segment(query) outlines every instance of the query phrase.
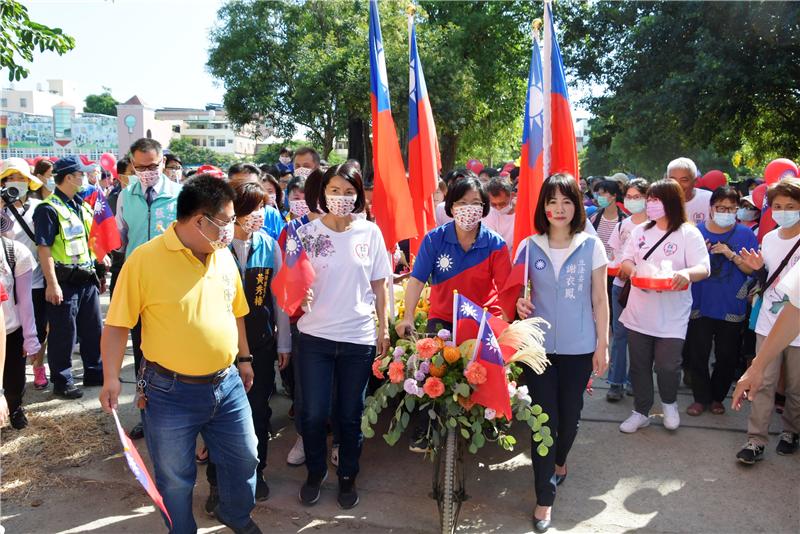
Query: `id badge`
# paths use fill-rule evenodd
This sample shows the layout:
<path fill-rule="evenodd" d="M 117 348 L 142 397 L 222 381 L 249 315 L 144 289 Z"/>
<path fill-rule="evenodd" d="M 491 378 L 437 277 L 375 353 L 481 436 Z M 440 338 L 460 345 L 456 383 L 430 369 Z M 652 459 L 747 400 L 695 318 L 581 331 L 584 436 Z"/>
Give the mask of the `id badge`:
<path fill-rule="evenodd" d="M 64 231 L 65 237 L 69 240 L 82 236 L 84 232 L 84 229 L 82 225 L 76 225 L 72 225 L 65 227 Z"/>
<path fill-rule="evenodd" d="M 72 256 L 80 256 L 86 252 L 86 242 L 82 238 L 82 236 L 80 236 L 67 241 L 66 240 L 65 247 L 67 255 Z"/>

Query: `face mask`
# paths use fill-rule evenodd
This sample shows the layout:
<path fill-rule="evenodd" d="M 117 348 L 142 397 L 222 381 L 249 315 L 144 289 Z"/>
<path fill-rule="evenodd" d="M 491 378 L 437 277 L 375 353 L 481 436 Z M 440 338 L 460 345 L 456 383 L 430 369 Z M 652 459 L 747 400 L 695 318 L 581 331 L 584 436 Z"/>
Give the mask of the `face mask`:
<path fill-rule="evenodd" d="M 357 198 L 354 194 L 353 196 L 326 196 L 326 205 L 329 213 L 338 217 L 344 217 L 350 215 L 354 209 Z"/>
<path fill-rule="evenodd" d="M 28 182 L 7 182 L 6 185 L 7 188 L 16 188 L 18 191 L 18 198 L 23 199 L 26 195 L 28 191 Z"/>
<path fill-rule="evenodd" d="M 240 226 L 245 232 L 249 233 L 253 233 L 261 229 L 264 223 L 265 217 L 263 210 L 258 210 L 248 215 L 240 222 Z"/>
<path fill-rule="evenodd" d="M 209 238 L 201 231 L 201 235 L 207 239 L 214 250 L 219 250 L 227 247 L 232 242 L 234 234 L 234 223 L 232 222 L 222 226 L 216 224 L 209 216 L 205 216 L 207 220 L 219 229 L 219 235 L 217 239 L 213 240 Z"/>
<path fill-rule="evenodd" d="M 279 159 L 280 163 L 287 165 L 291 162 L 291 158 L 287 156 L 283 156 L 279 157 Z"/>
<path fill-rule="evenodd" d="M 500 214 L 507 215 L 512 211 L 513 207 L 514 206 L 510 203 L 501 209 L 491 208 L 495 211 Z"/>
<path fill-rule="evenodd" d="M 180 169 L 166 169 L 165 172 L 168 177 L 173 181 L 178 183 L 181 181 L 182 175 L 182 170 Z"/>
<path fill-rule="evenodd" d="M 54 178 L 49 178 L 45 184 L 48 189 L 52 192 L 55 190 L 56 186 Z"/>
<path fill-rule="evenodd" d="M 604 209 L 608 207 L 611 203 L 611 202 L 608 198 L 601 195 L 598 195 L 596 200 L 598 204 L 599 208 Z"/>
<path fill-rule="evenodd" d="M 464 231 L 470 231 L 476 228 L 482 217 L 483 211 L 483 206 L 471 206 L 469 205 L 453 208 L 453 217 L 457 226 Z"/>
<path fill-rule="evenodd" d="M 784 228 L 788 228 L 795 225 L 800 219 L 800 210 L 791 210 L 793 211 L 785 210 L 772 210 L 772 216 L 773 220 L 780 226 Z"/>
<path fill-rule="evenodd" d="M 302 199 L 298 200 L 289 200 L 290 212 L 297 217 L 302 217 L 306 215 L 310 212 L 305 200 Z"/>
<path fill-rule="evenodd" d="M 136 175 L 137 175 L 144 190 L 157 184 L 160 177 L 160 172 L 157 170 L 149 171 L 136 171 Z"/>
<path fill-rule="evenodd" d="M 277 197 L 276 194 L 268 194 L 269 202 L 270 205 L 275 206 L 276 204 Z"/>
<path fill-rule="evenodd" d="M 630 213 L 635 214 L 640 213 L 645 210 L 646 204 L 646 199 L 627 199 L 627 197 L 624 201 L 624 206 Z"/>
<path fill-rule="evenodd" d="M 312 170 L 307 168 L 302 167 L 300 168 L 296 168 L 294 172 L 294 176 L 297 177 L 307 178 L 311 174 Z"/>
<path fill-rule="evenodd" d="M 646 212 L 648 219 L 654 221 L 663 217 L 666 215 L 663 203 L 659 200 L 649 200 L 646 204 Z"/>
<path fill-rule="evenodd" d="M 736 221 L 736 215 L 732 213 L 728 213 L 712 212 L 712 216 L 713 220 L 717 225 L 721 227 L 725 227 L 732 226 Z"/>
<path fill-rule="evenodd" d="M 741 221 L 755 221 L 758 217 L 758 211 L 753 209 L 745 208 L 738 208 L 736 215 L 737 219 Z"/>

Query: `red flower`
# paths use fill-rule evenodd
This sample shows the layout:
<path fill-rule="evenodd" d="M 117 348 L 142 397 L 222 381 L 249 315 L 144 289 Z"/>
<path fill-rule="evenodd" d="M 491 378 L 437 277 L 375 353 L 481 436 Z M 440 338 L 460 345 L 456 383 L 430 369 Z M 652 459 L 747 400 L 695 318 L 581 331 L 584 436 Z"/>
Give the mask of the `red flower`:
<path fill-rule="evenodd" d="M 427 395 L 431 398 L 436 398 L 440 396 L 444 393 L 445 389 L 444 383 L 440 379 L 436 377 L 429 377 L 425 382 L 423 389 L 426 395 Z"/>
<path fill-rule="evenodd" d="M 381 360 L 376 358 L 373 362 L 372 367 L 372 372 L 375 377 L 379 379 L 384 379 L 385 377 L 383 373 L 380 368 L 381 364 Z"/>
<path fill-rule="evenodd" d="M 400 383 L 404 381 L 405 375 L 405 370 L 404 365 L 402 361 L 395 361 L 391 363 L 390 362 L 388 372 L 391 383 Z"/>
<path fill-rule="evenodd" d="M 467 367 L 464 372 L 464 375 L 471 385 L 479 385 L 485 383 L 487 379 L 487 372 L 484 366 L 480 363 L 476 361 L 472 361 Z"/>
<path fill-rule="evenodd" d="M 441 347 L 439 345 L 434 339 L 430 338 L 419 339 L 416 343 L 416 348 L 420 359 L 428 359 L 432 358 Z"/>

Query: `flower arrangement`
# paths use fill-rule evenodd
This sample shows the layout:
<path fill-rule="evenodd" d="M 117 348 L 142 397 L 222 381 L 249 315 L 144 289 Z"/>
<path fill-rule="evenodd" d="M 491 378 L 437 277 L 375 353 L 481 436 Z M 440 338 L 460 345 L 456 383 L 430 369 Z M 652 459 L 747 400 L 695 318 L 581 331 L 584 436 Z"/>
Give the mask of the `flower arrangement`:
<path fill-rule="evenodd" d="M 505 450 L 513 450 L 517 440 L 509 433 L 511 422 L 491 409 L 480 405 L 472 399 L 473 392 L 487 381 L 487 370 L 484 363 L 474 358 L 476 339 L 467 340 L 457 347 L 453 342 L 449 331 L 443 329 L 433 336 L 409 340 L 398 339 L 389 355 L 375 360 L 372 367 L 373 376 L 385 382 L 366 400 L 361 426 L 365 438 L 372 438 L 379 415 L 395 397 L 401 397 L 384 438 L 388 444 L 395 445 L 408 426 L 415 411 L 424 412 L 428 416 L 427 436 L 433 447 L 439 447 L 448 431 L 457 431 L 465 439 L 470 453 L 476 453 L 489 440 L 498 442 Z M 527 365 L 540 374 L 548 363 L 542 344 L 543 335 L 539 325 L 544 323 L 540 318 L 514 322 L 498 338 L 499 344 L 514 348 L 514 354 L 506 360 L 505 368 L 513 417 L 528 424 L 538 445 L 537 452 L 544 457 L 553 443 L 552 431 L 547 425 L 549 418 L 539 405 L 532 404 L 528 386 L 517 386 L 517 380 L 522 371 L 521 365 Z"/>

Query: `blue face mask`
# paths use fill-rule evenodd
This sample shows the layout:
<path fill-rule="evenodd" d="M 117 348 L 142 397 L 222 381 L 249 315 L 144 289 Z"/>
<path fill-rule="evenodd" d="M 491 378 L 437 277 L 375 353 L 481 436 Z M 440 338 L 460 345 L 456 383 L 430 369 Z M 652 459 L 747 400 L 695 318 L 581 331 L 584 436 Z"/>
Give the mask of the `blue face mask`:
<path fill-rule="evenodd" d="M 793 211 L 785 210 L 772 210 L 772 216 L 773 220 L 780 226 L 784 228 L 788 228 L 793 226 L 800 221 L 800 210 L 791 210 Z"/>
<path fill-rule="evenodd" d="M 604 209 L 610 206 L 611 202 L 608 198 L 601 195 L 598 195 L 596 199 L 598 204 L 599 208 Z"/>
<path fill-rule="evenodd" d="M 713 220 L 717 225 L 721 227 L 725 227 L 732 226 L 736 221 L 736 215 L 733 213 L 727 213 L 713 212 L 712 215 Z"/>
<path fill-rule="evenodd" d="M 624 206 L 630 213 L 635 214 L 640 213 L 644 211 L 646 207 L 646 199 L 643 198 L 639 199 L 630 199 L 626 198 L 624 201 Z"/>
<path fill-rule="evenodd" d="M 736 216 L 738 220 L 747 222 L 756 220 L 758 217 L 758 211 L 753 209 L 743 208 L 739 208 L 737 211 Z"/>

